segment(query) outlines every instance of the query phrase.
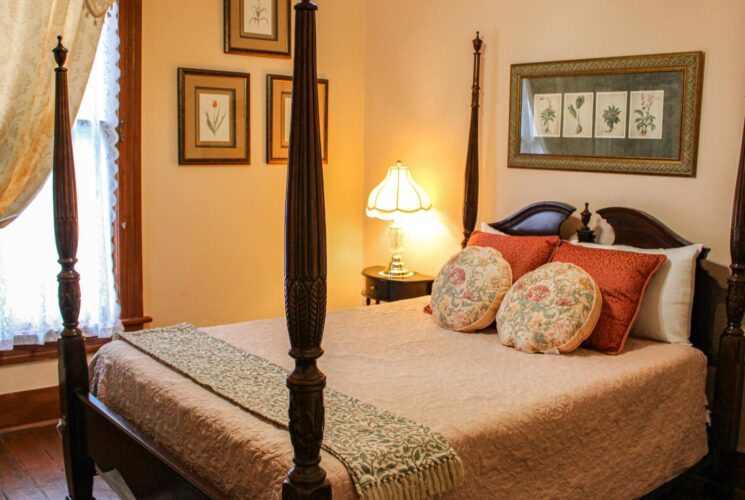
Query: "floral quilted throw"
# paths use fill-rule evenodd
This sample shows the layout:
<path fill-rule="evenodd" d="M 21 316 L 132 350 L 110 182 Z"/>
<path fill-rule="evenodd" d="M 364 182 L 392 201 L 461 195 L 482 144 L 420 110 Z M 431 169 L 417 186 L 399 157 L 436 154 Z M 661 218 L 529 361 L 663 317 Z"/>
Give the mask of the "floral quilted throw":
<path fill-rule="evenodd" d="M 324 395 L 326 410 L 326 422 L 323 447 L 344 464 L 360 497 L 373 500 L 423 499 L 440 496 L 452 490 L 462 482 L 463 472 L 462 463 L 453 448 L 443 436 L 420 424 L 392 414 L 331 389 L 326 389 Z M 172 327 L 120 334 L 119 338 L 228 401 L 283 428 L 288 429 L 289 392 L 285 384 L 287 373 L 283 368 L 262 358 L 243 351 L 188 324 L 181 324 Z"/>

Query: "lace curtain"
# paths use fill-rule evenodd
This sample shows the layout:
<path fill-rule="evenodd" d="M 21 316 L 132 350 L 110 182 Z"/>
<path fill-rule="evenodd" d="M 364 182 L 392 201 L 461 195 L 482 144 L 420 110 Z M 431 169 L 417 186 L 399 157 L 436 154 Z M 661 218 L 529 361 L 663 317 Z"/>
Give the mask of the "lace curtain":
<path fill-rule="evenodd" d="M 96 51 L 103 17 L 113 0 L 0 0 L 0 48 L 3 52 L 0 67 L 0 172 L 0 229 L 12 222 L 35 197 L 43 185 L 51 169 L 54 97 L 54 62 L 50 51 L 57 43 L 56 35 L 61 34 L 70 53 L 68 60 L 70 104 L 73 116 L 77 112 Z"/>
<path fill-rule="evenodd" d="M 116 199 L 118 100 L 118 8 L 115 2 L 106 15 L 91 72 L 73 128 L 73 144 L 77 177 L 79 216 L 79 244 L 77 269 L 81 276 L 82 299 L 80 319 L 81 327 L 87 335 L 107 337 L 120 328 L 119 313 L 113 270 L 113 227 Z M 56 276 L 59 271 L 53 228 L 51 176 L 38 195 L 16 220 L 0 231 L 0 350 L 12 349 L 14 345 L 39 344 L 55 340 L 62 327 L 58 305 Z M 50 57 L 49 73 L 52 67 Z"/>

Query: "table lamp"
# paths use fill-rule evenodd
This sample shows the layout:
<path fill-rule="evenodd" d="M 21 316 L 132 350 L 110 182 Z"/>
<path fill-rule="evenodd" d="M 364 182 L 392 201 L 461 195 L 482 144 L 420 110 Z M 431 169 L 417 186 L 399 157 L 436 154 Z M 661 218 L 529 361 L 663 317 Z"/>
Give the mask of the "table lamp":
<path fill-rule="evenodd" d="M 429 210 L 431 205 L 428 195 L 414 180 L 408 167 L 404 166 L 400 160 L 396 165 L 389 167 L 385 179 L 373 189 L 369 196 L 366 211 L 367 216 L 384 220 L 393 221 L 389 229 L 389 234 L 392 256 L 391 260 L 386 269 L 380 272 L 380 275 L 393 279 L 402 279 L 413 276 L 415 274 L 407 269 L 402 258 L 403 249 L 404 233 L 401 223 L 401 218 L 407 214 L 411 214 L 423 210 Z"/>

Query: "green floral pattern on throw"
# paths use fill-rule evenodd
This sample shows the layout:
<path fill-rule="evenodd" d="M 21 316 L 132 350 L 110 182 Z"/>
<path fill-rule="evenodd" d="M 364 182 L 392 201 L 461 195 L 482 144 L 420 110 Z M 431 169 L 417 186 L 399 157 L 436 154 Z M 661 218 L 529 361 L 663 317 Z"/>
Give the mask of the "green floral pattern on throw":
<path fill-rule="evenodd" d="M 326 389 L 324 395 L 326 410 L 326 423 L 323 447 L 345 465 L 361 498 L 374 500 L 401 499 L 421 499 L 439 496 L 453 489 L 462 481 L 463 471 L 460 459 L 444 437 L 424 426 L 382 410 L 331 389 Z M 281 367 L 262 358 L 243 351 L 188 324 L 181 324 L 173 327 L 120 334 L 120 338 L 167 366 L 236 405 L 283 428 L 288 429 L 289 392 L 286 386 L 287 372 Z"/>
<path fill-rule="evenodd" d="M 569 263 L 549 263 L 521 277 L 510 290 L 502 303 L 497 316 L 497 327 L 499 336 L 502 343 L 523 352 L 561 353 L 570 352 L 578 347 L 590 334 L 597 323 L 602 305 L 601 291 L 589 274 L 577 266 Z"/>

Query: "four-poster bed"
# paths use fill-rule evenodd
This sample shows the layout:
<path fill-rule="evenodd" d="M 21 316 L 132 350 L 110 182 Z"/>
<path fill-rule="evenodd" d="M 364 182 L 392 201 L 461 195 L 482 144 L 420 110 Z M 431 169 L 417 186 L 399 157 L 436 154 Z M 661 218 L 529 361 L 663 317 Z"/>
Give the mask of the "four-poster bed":
<path fill-rule="evenodd" d="M 111 377 L 134 384 L 171 380 L 173 392 L 152 385 L 151 390 L 160 395 L 148 403 L 156 413 L 161 399 L 170 399 L 169 405 L 187 404 L 209 396 L 209 408 L 228 404 L 213 394 L 189 396 L 189 381 L 118 341 L 104 349 L 94 377 L 98 397 L 90 393 L 84 340 L 78 326 L 80 291 L 76 270 L 77 216 L 73 155 L 71 147 L 64 46 L 57 46 L 54 176 L 55 231 L 62 270 L 59 275 L 60 307 L 65 325 L 59 341 L 59 368 L 62 417 L 60 422 L 69 495 L 75 499 L 90 499 L 94 471 L 117 471 L 137 498 L 227 498 L 222 478 L 195 472 L 190 448 L 180 449 L 162 444 L 185 437 L 173 426 L 161 429 L 162 435 L 152 435 L 159 422 L 138 421 L 147 431 L 122 414 L 128 400 L 150 397 L 145 385 L 125 385 L 120 395 L 106 394 L 112 403 L 102 401 L 107 386 L 105 370 L 130 361 L 150 367 L 136 377 L 125 370 Z M 289 391 L 289 432 L 294 454 L 293 465 L 281 486 L 282 498 L 331 498 L 332 485 L 323 466 L 330 467 L 336 478 L 346 473 L 321 447 L 324 433 L 324 388 L 327 379 L 317 366 L 326 319 L 326 260 L 324 200 L 316 76 L 315 5 L 305 0 L 296 6 L 296 24 L 292 127 L 286 203 L 285 275 L 286 327 L 290 334 L 292 371 L 287 380 Z M 732 223 L 732 271 L 727 302 L 728 326 L 721 339 L 718 356 L 712 356 L 711 337 L 698 330 L 693 340 L 717 368 L 709 458 L 721 494 L 731 490 L 742 397 L 745 347 L 741 325 L 745 301 L 745 134 Z M 394 337 L 382 337 L 363 325 L 381 310 L 381 317 L 405 318 L 410 330 L 421 329 L 416 340 L 429 346 L 431 359 L 448 377 L 417 383 L 435 387 L 424 405 L 438 406 L 438 400 L 459 392 L 447 385 L 459 375 L 444 369 L 461 338 L 437 329 L 421 314 L 421 304 L 398 304 L 331 314 L 328 321 L 332 332 L 355 328 L 367 332 L 363 342 L 389 354 Z M 611 208 L 598 211 L 616 231 L 616 243 L 646 248 L 675 248 L 688 242 L 652 217 L 632 209 Z M 575 208 L 555 201 L 534 204 L 491 226 L 509 235 L 556 235 Z M 474 228 L 478 201 L 478 114 L 481 40 L 474 40 L 474 77 L 463 218 L 466 241 Z M 698 364 L 692 349 L 641 344 L 628 357 L 641 363 L 658 363 L 660 358 L 680 369 Z M 349 372 L 351 382 L 335 378 L 346 391 L 353 392 L 356 381 L 369 390 L 371 399 L 408 411 L 385 391 L 374 397 L 375 379 L 362 384 L 364 359 Z M 417 376 L 416 363 L 400 357 L 384 358 L 381 353 L 374 361 L 390 368 L 412 364 L 414 371 L 395 377 L 398 391 L 416 400 L 418 390 L 401 383 Z M 257 351 L 268 358 L 277 354 L 276 323 L 255 322 L 266 336 L 256 333 Z M 212 424 L 241 433 L 235 422 L 249 422 L 241 409 L 225 406 L 225 412 L 239 412 L 230 425 L 192 418 L 175 419 L 196 432 Z M 489 474 L 480 475 L 464 453 L 466 469 L 474 486 L 465 485 L 468 494 L 488 494 Z M 630 377 L 634 371 L 618 357 L 599 368 L 598 381 L 610 381 L 604 371 Z M 498 351 L 516 370 L 538 358 Z M 590 366 L 613 358 L 599 356 L 553 357 L 561 364 L 585 359 Z M 483 353 L 489 336 L 471 336 L 471 357 Z M 281 454 L 271 463 L 247 464 L 258 469 L 285 466 L 288 457 Z M 448 421 L 411 410 L 415 416 L 448 430 Z M 324 361 L 328 369 L 340 370 L 336 350 L 330 349 Z M 333 347 L 346 345 L 352 355 L 354 344 L 336 334 L 328 339 Z M 562 398 L 581 386 L 570 376 Z M 700 315 L 704 293 L 697 292 L 696 315 Z M 467 377 L 460 382 L 473 384 L 488 398 L 486 389 Z M 235 449 L 223 448 L 217 452 L 240 457 Z M 228 443 L 230 435 L 213 436 L 217 443 Z M 352 492 L 346 485 L 334 483 L 335 491 Z M 257 420 L 251 429 L 272 430 Z M 246 464 L 228 461 L 227 467 L 236 468 Z M 180 407 L 163 409 L 163 418 Z M 699 450 L 685 449 L 690 460 Z M 221 335 L 228 337 L 235 334 L 225 327 Z M 109 381 L 108 390 L 114 394 L 117 385 Z M 452 430 L 453 442 L 461 443 L 461 438 Z M 666 480 L 680 471 L 667 471 Z M 146 381 L 147 371 L 152 370 L 152 380 Z M 647 486 L 658 486 L 654 477 Z M 697 329 L 704 326 L 693 317 Z M 276 363 L 288 363 L 286 355 Z M 655 378 L 650 384 L 665 383 Z M 457 489 L 450 498 L 459 498 Z"/>

